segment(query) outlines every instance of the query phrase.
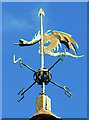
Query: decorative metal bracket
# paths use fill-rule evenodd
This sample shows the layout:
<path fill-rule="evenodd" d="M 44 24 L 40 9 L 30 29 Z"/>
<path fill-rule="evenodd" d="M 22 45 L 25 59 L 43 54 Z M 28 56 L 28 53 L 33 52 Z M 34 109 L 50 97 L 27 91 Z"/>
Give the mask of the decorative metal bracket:
<path fill-rule="evenodd" d="M 52 76 L 52 75 L 50 71 L 60 60 L 63 61 L 63 57 L 65 57 L 65 55 L 62 56 L 62 59 L 60 56 L 59 58 L 49 69 L 43 68 L 44 69 L 39 69 L 36 71 L 34 70 L 30 67 L 23 63 L 22 62 L 22 58 L 20 58 L 16 60 L 15 59 L 15 53 L 13 57 L 13 62 L 14 64 L 20 61 L 20 67 L 22 67 L 22 65 L 23 65 L 29 69 L 34 72 L 33 78 L 35 82 L 31 85 L 25 90 L 24 91 L 24 87 L 18 94 L 19 96 L 20 92 L 22 97 L 20 100 L 17 101 L 20 102 L 24 97 L 24 93 L 28 91 L 35 83 L 39 83 L 37 84 L 42 85 L 43 81 L 45 84 L 46 85 L 50 82 L 55 85 L 59 87 L 64 90 L 65 90 L 65 93 L 70 99 L 72 96 L 71 92 L 70 94 L 70 89 L 67 87 L 66 86 L 62 87 L 52 81 L 51 82 Z M 42 92 L 39 94 L 43 94 L 43 92 Z"/>

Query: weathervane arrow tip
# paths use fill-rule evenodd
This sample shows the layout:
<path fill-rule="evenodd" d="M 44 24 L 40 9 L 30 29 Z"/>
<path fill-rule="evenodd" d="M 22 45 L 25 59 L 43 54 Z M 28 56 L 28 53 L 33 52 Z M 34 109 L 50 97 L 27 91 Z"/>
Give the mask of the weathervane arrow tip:
<path fill-rule="evenodd" d="M 39 17 L 42 13 L 43 16 L 45 16 L 45 14 L 42 8 L 40 8 L 38 15 Z"/>

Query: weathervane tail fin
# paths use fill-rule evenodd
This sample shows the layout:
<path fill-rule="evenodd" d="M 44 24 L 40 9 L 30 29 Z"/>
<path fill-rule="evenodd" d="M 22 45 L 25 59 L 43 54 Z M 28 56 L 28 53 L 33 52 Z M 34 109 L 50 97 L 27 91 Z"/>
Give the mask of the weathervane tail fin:
<path fill-rule="evenodd" d="M 55 53 L 51 52 L 49 53 L 48 54 L 48 55 L 53 56 L 68 56 L 76 58 L 84 57 L 84 55 L 78 56 L 72 54 L 68 52 L 61 52 Z"/>
<path fill-rule="evenodd" d="M 67 54 L 65 55 L 69 56 L 74 57 L 76 58 L 83 57 L 83 55 L 81 56 L 77 56 L 77 52 L 76 47 L 78 48 L 78 44 L 77 43 L 72 37 L 73 36 L 64 32 L 56 31 L 49 30 L 47 31 L 43 34 L 44 43 L 43 41 L 44 47 L 44 53 L 52 56 L 59 56 Z M 59 45 L 61 49 L 63 43 L 67 48 L 68 50 L 71 49 L 74 51 L 75 55 L 72 54 L 68 52 L 59 52 Z M 47 46 L 44 44 L 49 44 L 47 43 L 51 43 Z M 40 53 L 40 48 L 38 52 Z M 75 47 L 74 45 L 75 43 Z"/>
<path fill-rule="evenodd" d="M 67 45 L 65 46 L 69 49 L 67 50 L 72 49 L 73 50 L 76 55 L 77 55 L 77 53 L 76 49 L 74 45 L 75 44 L 78 49 L 78 46 L 77 42 L 71 37 L 73 36 L 64 32 L 57 31 L 53 31 L 53 35 L 59 39 L 60 43 L 63 43 L 65 45 Z"/>

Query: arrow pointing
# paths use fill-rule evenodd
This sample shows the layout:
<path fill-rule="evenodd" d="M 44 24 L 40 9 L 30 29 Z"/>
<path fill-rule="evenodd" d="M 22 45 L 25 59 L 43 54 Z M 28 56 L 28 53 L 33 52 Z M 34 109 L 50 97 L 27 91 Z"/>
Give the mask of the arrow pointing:
<path fill-rule="evenodd" d="M 40 20 L 40 25 L 41 29 L 40 27 L 41 31 L 40 29 L 41 33 L 41 48 L 40 46 L 41 50 L 40 48 L 41 56 L 41 69 L 45 68 L 44 67 L 44 58 L 43 45 L 43 16 L 45 16 L 43 9 L 42 8 L 39 10 L 38 17 L 39 15 L 41 19 Z M 43 81 L 42 86 L 42 94 L 45 94 L 45 83 Z M 42 80 L 43 79 L 43 75 L 41 75 Z M 43 74 L 43 73 L 42 72 L 42 74 Z"/>
<path fill-rule="evenodd" d="M 42 15 L 45 16 L 45 14 L 42 8 L 39 10 L 38 16 Z"/>

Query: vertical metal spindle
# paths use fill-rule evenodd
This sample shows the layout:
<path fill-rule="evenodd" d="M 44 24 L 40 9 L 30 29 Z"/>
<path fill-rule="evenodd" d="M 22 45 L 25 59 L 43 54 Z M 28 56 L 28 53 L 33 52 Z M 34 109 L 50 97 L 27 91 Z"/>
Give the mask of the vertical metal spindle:
<path fill-rule="evenodd" d="M 43 46 L 43 15 L 41 13 L 41 68 L 44 68 L 44 59 Z"/>
<path fill-rule="evenodd" d="M 41 18 L 41 69 L 45 68 L 44 67 L 44 58 L 43 45 L 43 16 L 45 16 L 43 9 L 42 8 L 39 10 L 39 14 L 38 14 Z M 42 86 L 42 94 L 46 93 L 45 92 L 45 83 L 43 81 Z M 42 79 L 44 79 L 43 72 L 41 73 Z"/>

